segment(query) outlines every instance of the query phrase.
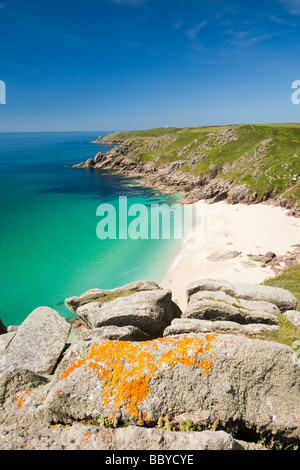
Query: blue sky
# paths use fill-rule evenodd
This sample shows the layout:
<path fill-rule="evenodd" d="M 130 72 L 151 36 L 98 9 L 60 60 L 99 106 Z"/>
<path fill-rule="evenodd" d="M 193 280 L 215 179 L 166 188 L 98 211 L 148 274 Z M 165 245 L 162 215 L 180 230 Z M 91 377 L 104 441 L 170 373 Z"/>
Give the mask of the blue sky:
<path fill-rule="evenodd" d="M 0 34 L 1 46 L 0 77 L 7 85 L 7 105 L 0 105 L 0 131 L 94 131 L 140 129 L 167 125 L 180 127 L 238 123 L 300 122 L 300 107 L 291 103 L 292 82 L 300 79 L 300 0 L 228 0 L 0 0 Z"/>

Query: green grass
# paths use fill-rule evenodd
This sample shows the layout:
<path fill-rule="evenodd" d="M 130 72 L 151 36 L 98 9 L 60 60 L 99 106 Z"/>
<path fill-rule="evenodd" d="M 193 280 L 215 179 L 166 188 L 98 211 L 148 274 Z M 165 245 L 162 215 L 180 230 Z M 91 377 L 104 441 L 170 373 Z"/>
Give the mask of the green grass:
<path fill-rule="evenodd" d="M 186 128 L 158 128 L 111 134 L 105 137 L 106 142 L 114 140 L 124 141 L 125 140 L 133 140 L 132 150 L 136 149 L 139 153 L 133 157 L 138 161 L 155 161 L 156 165 L 161 166 L 175 161 L 184 160 L 182 171 L 193 175 L 208 176 L 212 178 L 216 176 L 225 180 L 231 181 L 236 184 L 245 184 L 251 191 L 261 195 L 281 195 L 300 208 L 300 124 L 296 123 L 285 124 L 243 125 L 221 126 Z M 217 132 L 232 129 L 236 138 L 223 143 L 215 140 Z M 198 152 L 198 161 L 191 163 L 192 152 Z M 199 156 L 200 151 L 203 155 Z"/>
<path fill-rule="evenodd" d="M 91 302 L 101 302 L 106 303 L 104 302 L 109 302 L 118 298 L 123 297 L 127 297 L 132 295 L 136 293 L 136 291 L 122 291 L 124 292 L 117 293 L 113 293 L 103 294 L 98 297 Z"/>
<path fill-rule="evenodd" d="M 297 299 L 298 304 L 297 305 L 297 310 L 300 311 L 300 265 L 296 265 L 291 267 L 284 270 L 283 273 L 278 276 L 269 279 L 264 282 L 264 285 L 283 288 L 289 290 Z"/>
<path fill-rule="evenodd" d="M 283 273 L 273 278 L 267 280 L 262 284 L 274 287 L 278 287 L 286 289 L 290 291 L 297 299 L 297 310 L 300 311 L 300 265 L 296 265 L 286 269 Z M 291 347 L 293 346 L 294 341 L 300 340 L 300 329 L 291 323 L 284 315 L 279 315 L 279 330 L 269 334 L 263 336 L 263 339 L 274 341 L 284 344 Z"/>

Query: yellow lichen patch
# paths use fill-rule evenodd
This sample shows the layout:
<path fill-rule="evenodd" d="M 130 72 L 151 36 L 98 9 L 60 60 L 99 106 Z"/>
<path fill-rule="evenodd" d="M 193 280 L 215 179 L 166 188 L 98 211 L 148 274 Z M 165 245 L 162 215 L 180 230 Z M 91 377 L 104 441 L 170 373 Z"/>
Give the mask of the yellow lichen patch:
<path fill-rule="evenodd" d="M 140 404 L 146 400 L 150 393 L 149 385 L 150 379 L 158 376 L 166 366 L 172 368 L 179 364 L 190 368 L 195 366 L 203 370 L 203 376 L 206 377 L 213 367 L 213 361 L 204 357 L 213 347 L 212 343 L 219 335 L 206 335 L 205 340 L 186 336 L 163 338 L 152 341 L 140 343 L 117 341 L 106 341 L 93 346 L 85 359 L 77 361 L 70 365 L 61 378 L 62 381 L 75 371 L 83 366 L 83 371 L 92 370 L 102 382 L 102 397 L 105 407 L 116 410 L 121 407 L 125 409 L 131 415 L 137 418 L 142 418 L 139 410 Z"/>
<path fill-rule="evenodd" d="M 23 390 L 18 393 L 17 393 L 15 401 L 17 404 L 18 409 L 21 409 L 23 406 L 27 398 L 30 396 L 31 392 L 30 390 Z M 27 404 L 26 406 L 28 406 Z"/>

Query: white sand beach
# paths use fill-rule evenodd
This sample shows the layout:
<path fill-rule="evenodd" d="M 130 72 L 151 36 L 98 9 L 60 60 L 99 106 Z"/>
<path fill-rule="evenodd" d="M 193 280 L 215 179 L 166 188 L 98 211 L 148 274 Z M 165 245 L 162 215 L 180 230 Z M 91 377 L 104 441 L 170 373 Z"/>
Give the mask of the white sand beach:
<path fill-rule="evenodd" d="M 225 279 L 232 282 L 261 283 L 266 279 L 275 275 L 271 267 L 261 267 L 261 263 L 249 260 L 248 254 L 264 255 L 268 252 L 273 252 L 279 257 L 294 249 L 293 245 L 300 244 L 300 219 L 288 215 L 285 209 L 267 204 L 247 205 L 240 204 L 230 205 L 224 202 L 208 204 L 201 201 L 195 204 L 198 216 L 197 228 L 185 242 L 181 256 L 175 267 L 171 268 L 162 287 L 172 289 L 173 299 L 184 309 L 186 305 L 186 297 L 185 288 L 187 284 L 195 280 L 208 278 Z M 237 256 L 228 260 L 217 261 L 208 259 L 212 254 L 215 259 L 233 250 L 241 253 Z"/>

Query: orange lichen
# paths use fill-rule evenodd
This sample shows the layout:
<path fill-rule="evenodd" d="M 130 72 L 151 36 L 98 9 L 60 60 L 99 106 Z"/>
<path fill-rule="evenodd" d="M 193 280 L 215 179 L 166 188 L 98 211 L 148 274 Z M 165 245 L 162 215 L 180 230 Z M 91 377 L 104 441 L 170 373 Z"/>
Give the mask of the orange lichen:
<path fill-rule="evenodd" d="M 25 401 L 28 396 L 30 396 L 31 392 L 30 390 L 23 390 L 18 393 L 17 392 L 17 396 L 15 400 L 15 401 L 17 404 L 18 409 L 21 409 L 23 406 Z M 28 407 L 28 403 L 26 406 Z M 27 397 L 26 396 L 27 394 Z"/>
<path fill-rule="evenodd" d="M 120 407 L 124 407 L 129 414 L 137 418 L 142 418 L 139 410 L 140 404 L 146 400 L 150 393 L 150 379 L 159 376 L 166 366 L 173 368 L 179 364 L 190 368 L 195 366 L 203 370 L 203 376 L 206 377 L 213 367 L 213 361 L 204 357 L 213 347 L 212 343 L 219 335 L 206 335 L 205 340 L 186 336 L 180 337 L 161 338 L 153 341 L 140 343 L 117 341 L 106 341 L 93 346 L 84 360 L 79 359 L 69 366 L 61 378 L 62 381 L 75 371 L 83 366 L 84 371 L 92 370 L 102 382 L 102 397 L 105 407 L 113 407 L 115 411 Z"/>

